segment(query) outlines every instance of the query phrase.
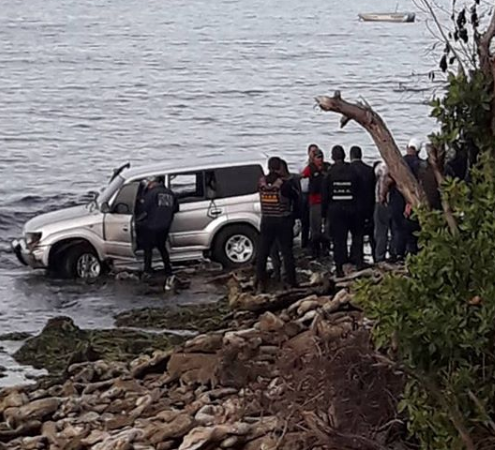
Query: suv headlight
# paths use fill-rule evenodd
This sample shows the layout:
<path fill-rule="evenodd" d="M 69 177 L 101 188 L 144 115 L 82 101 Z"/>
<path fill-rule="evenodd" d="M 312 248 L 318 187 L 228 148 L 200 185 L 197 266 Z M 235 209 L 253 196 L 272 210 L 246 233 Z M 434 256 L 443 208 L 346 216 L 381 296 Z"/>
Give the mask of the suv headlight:
<path fill-rule="evenodd" d="M 25 234 L 26 243 L 29 249 L 31 249 L 35 247 L 41 239 L 42 237 L 42 233 L 40 232 L 29 232 Z"/>

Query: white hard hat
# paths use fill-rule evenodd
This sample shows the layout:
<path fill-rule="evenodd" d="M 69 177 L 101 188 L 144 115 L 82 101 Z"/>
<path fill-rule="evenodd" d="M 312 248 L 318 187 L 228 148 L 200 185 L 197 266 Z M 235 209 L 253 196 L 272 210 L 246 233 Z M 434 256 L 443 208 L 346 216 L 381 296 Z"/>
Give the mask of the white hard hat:
<path fill-rule="evenodd" d="M 409 141 L 408 146 L 408 148 L 413 148 L 418 152 L 420 152 L 423 145 L 421 139 L 417 138 L 413 138 Z"/>

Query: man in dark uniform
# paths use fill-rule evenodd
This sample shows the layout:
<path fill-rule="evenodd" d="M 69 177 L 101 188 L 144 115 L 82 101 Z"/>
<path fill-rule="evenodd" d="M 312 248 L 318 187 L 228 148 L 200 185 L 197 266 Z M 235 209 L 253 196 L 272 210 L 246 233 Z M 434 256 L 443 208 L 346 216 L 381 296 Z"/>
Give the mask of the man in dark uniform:
<path fill-rule="evenodd" d="M 140 239 L 142 243 L 144 251 L 144 272 L 148 274 L 152 273 L 152 259 L 153 249 L 157 248 L 161 254 L 166 276 L 172 275 L 172 269 L 166 243 L 171 225 L 175 214 L 179 209 L 178 201 L 173 192 L 164 185 L 164 177 L 155 177 L 149 183 L 140 209 L 142 212 L 141 217 L 137 218 L 142 235 Z"/>
<path fill-rule="evenodd" d="M 269 175 L 261 177 L 259 184 L 259 188 L 262 216 L 256 268 L 256 281 L 258 290 L 262 291 L 266 289 L 267 274 L 266 269 L 267 260 L 270 254 L 273 245 L 277 241 L 282 255 L 285 272 L 288 284 L 292 287 L 296 286 L 296 275 L 293 251 L 293 226 L 294 222 L 293 213 L 294 203 L 298 201 L 298 194 L 291 182 L 283 176 L 283 163 L 279 157 L 271 157 L 268 162 Z"/>
<path fill-rule="evenodd" d="M 334 162 L 324 180 L 324 184 L 322 194 L 322 211 L 323 215 L 326 219 L 326 223 L 329 223 L 334 246 L 334 258 L 336 266 L 336 274 L 338 278 L 344 276 L 343 265 L 348 259 L 347 239 L 349 231 L 352 229 L 356 219 L 356 201 L 359 181 L 355 172 L 350 165 L 344 162 L 345 156 L 344 149 L 338 145 L 332 148 L 332 159 Z"/>
<path fill-rule="evenodd" d="M 369 235 L 373 255 L 374 257 L 373 218 L 375 203 L 375 176 L 373 168 L 362 161 L 362 152 L 361 148 L 357 146 L 352 146 L 350 152 L 351 166 L 355 172 L 359 180 L 359 190 L 356 201 L 357 210 L 355 223 L 351 231 L 352 238 L 351 253 L 351 259 L 359 271 L 364 265 L 363 251 L 364 243 L 364 236 Z"/>

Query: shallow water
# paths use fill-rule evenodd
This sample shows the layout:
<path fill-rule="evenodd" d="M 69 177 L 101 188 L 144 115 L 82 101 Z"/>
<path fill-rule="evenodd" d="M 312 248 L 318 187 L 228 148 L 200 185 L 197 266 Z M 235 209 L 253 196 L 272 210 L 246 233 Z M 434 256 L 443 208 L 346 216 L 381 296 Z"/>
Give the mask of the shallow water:
<path fill-rule="evenodd" d="M 382 114 L 402 147 L 412 135 L 425 136 L 434 128 L 426 103 L 433 88 L 426 74 L 435 66 L 435 58 L 426 52 L 432 41 L 421 16 L 416 24 L 359 23 L 357 13 L 377 10 L 376 2 L 369 0 L 342 3 L 335 0 L 248 0 L 187 1 L 139 0 L 15 0 L 3 2 L 0 20 L 0 147 L 0 334 L 13 331 L 39 331 L 48 318 L 62 314 L 72 316 L 78 325 L 86 327 L 112 327 L 114 312 L 163 300 L 146 297 L 111 280 L 95 285 L 59 282 L 20 267 L 9 250 L 9 240 L 19 235 L 23 222 L 38 213 L 84 202 L 87 191 L 99 189 L 106 182 L 112 168 L 128 160 L 136 164 L 165 159 L 189 160 L 199 155 L 224 155 L 228 159 L 247 152 L 280 154 L 298 166 L 309 143 L 316 142 L 327 151 L 335 144 L 362 144 L 367 161 L 377 160 L 377 153 L 368 137 L 356 124 L 339 131 L 339 117 L 315 110 L 313 97 L 340 89 L 348 99 L 364 98 Z M 395 10 L 396 1 L 381 0 L 379 10 Z M 415 10 L 412 2 L 402 1 L 403 10 Z M 18 382 L 22 374 L 13 375 L 3 383 Z M 0 364 L 11 364 L 6 356 L 0 354 Z"/>

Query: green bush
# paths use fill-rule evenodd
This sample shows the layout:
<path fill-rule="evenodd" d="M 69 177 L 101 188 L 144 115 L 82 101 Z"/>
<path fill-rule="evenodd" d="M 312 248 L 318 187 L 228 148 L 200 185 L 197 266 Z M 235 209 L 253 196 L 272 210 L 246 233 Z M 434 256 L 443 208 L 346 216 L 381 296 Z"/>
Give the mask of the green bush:
<path fill-rule="evenodd" d="M 364 283 L 358 286 L 357 297 L 368 317 L 375 320 L 373 334 L 377 348 L 393 352 L 393 357 L 410 376 L 399 408 L 407 414 L 409 431 L 415 436 L 424 450 L 487 449 L 495 449 L 495 306 L 495 185 L 493 151 L 493 141 L 490 137 L 490 112 L 486 105 L 490 100 L 491 86 L 475 74 L 469 79 L 463 76 L 449 78 L 449 89 L 444 98 L 434 102 L 433 114 L 441 123 L 441 131 L 433 137 L 437 144 L 449 145 L 461 135 L 469 135 L 481 151 L 478 163 L 470 172 L 470 182 L 448 179 L 442 187 L 442 194 L 451 206 L 458 224 L 459 233 L 451 232 L 441 211 L 416 211 L 421 224 L 420 241 L 421 252 L 407 261 L 408 276 L 389 275 L 378 285 Z M 477 91 L 479 102 L 474 101 Z"/>

